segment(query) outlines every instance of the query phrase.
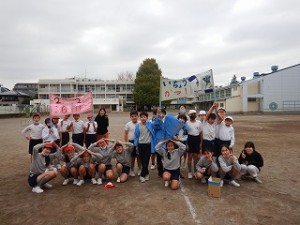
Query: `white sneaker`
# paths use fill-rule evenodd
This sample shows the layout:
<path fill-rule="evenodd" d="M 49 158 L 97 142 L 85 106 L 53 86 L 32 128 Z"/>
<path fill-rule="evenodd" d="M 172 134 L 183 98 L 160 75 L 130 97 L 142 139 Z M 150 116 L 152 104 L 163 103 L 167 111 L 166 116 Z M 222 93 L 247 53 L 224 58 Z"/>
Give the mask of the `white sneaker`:
<path fill-rule="evenodd" d="M 240 187 L 240 184 L 235 181 L 236 180 L 232 180 L 228 183 L 231 185 L 235 187 Z"/>
<path fill-rule="evenodd" d="M 134 171 L 130 170 L 129 176 L 130 175 L 131 177 L 135 177 L 135 175 Z"/>
<path fill-rule="evenodd" d="M 62 184 L 63 185 L 67 185 L 69 181 L 68 177 L 67 179 L 64 180 Z"/>
<path fill-rule="evenodd" d="M 56 167 L 59 171 L 61 169 L 61 165 L 59 164 L 57 164 Z"/>
<path fill-rule="evenodd" d="M 98 185 L 101 185 L 102 183 L 102 178 L 98 178 L 97 181 Z"/>
<path fill-rule="evenodd" d="M 79 180 L 77 184 L 75 185 L 80 186 L 83 184 L 84 184 L 84 180 Z"/>
<path fill-rule="evenodd" d="M 98 184 L 95 178 L 92 178 L 91 181 L 93 185 L 94 185 Z"/>
<path fill-rule="evenodd" d="M 224 181 L 222 179 L 220 182 L 220 187 L 223 187 Z"/>
<path fill-rule="evenodd" d="M 42 186 L 48 188 L 52 188 L 54 186 L 48 183 L 46 183 Z"/>
<path fill-rule="evenodd" d="M 78 179 L 74 179 L 73 182 L 74 186 L 75 185 L 78 183 Z"/>
<path fill-rule="evenodd" d="M 41 193 L 45 191 L 38 186 L 36 186 L 32 188 L 32 192 L 37 193 Z"/>
<path fill-rule="evenodd" d="M 156 169 L 155 168 L 155 165 L 152 164 L 150 168 L 152 170 Z"/>
<path fill-rule="evenodd" d="M 165 182 L 164 186 L 167 187 L 169 186 L 169 181 L 165 181 Z"/>
<path fill-rule="evenodd" d="M 207 182 L 205 177 L 202 177 L 201 179 L 201 183 L 206 184 Z"/>
<path fill-rule="evenodd" d="M 254 181 L 260 184 L 262 184 L 262 182 L 257 176 L 256 178 L 255 176 Z"/>
<path fill-rule="evenodd" d="M 140 176 L 140 178 L 139 178 L 141 183 L 145 183 L 145 181 L 146 181 L 144 177 Z"/>
<path fill-rule="evenodd" d="M 138 176 L 142 175 L 141 174 L 141 169 L 139 169 L 138 172 Z"/>
<path fill-rule="evenodd" d="M 116 181 L 118 183 L 122 182 L 120 181 L 120 177 L 118 177 Z"/>
<path fill-rule="evenodd" d="M 188 173 L 188 178 L 191 179 L 193 178 L 193 176 L 191 172 Z"/>
<path fill-rule="evenodd" d="M 145 181 L 149 181 L 150 179 L 150 178 L 149 174 L 145 176 Z"/>

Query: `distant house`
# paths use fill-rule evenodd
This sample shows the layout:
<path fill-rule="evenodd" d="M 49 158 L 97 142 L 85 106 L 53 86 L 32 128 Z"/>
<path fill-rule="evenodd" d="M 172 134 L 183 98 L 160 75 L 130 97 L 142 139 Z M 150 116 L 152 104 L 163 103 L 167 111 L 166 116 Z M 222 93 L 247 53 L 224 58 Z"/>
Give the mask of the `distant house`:
<path fill-rule="evenodd" d="M 253 78 L 246 81 L 244 77 L 243 77 L 241 82 L 215 89 L 214 93 L 203 94 L 196 97 L 195 105 L 200 109 L 207 109 L 212 102 L 217 102 L 220 107 L 225 107 L 227 112 L 235 113 L 262 112 L 300 112 L 300 63 L 292 66 L 280 69 L 276 66 L 271 67 L 272 72 L 260 74 L 257 72 L 253 73 Z"/>
<path fill-rule="evenodd" d="M 25 93 L 30 96 L 33 97 L 35 97 L 37 95 L 38 89 L 38 83 L 16 83 L 14 86 L 13 90 L 19 92 Z"/>
<path fill-rule="evenodd" d="M 9 91 L 1 92 L 0 95 L 0 106 L 6 106 L 19 105 L 23 104 L 24 100 L 30 99 L 30 96 L 27 94 L 19 91 L 7 90 Z"/>

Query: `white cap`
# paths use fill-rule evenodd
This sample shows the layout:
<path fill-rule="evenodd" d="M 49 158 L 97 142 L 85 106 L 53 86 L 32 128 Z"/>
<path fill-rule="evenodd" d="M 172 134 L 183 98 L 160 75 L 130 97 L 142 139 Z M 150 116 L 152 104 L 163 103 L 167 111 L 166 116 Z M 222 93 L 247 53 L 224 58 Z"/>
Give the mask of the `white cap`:
<path fill-rule="evenodd" d="M 198 115 L 206 115 L 206 111 L 202 110 L 200 110 Z"/>
<path fill-rule="evenodd" d="M 189 110 L 188 115 L 193 114 L 197 114 L 196 110 Z"/>
<path fill-rule="evenodd" d="M 228 119 L 232 121 L 233 122 L 234 122 L 233 118 L 230 116 L 226 116 L 224 120 Z"/>
<path fill-rule="evenodd" d="M 221 107 L 219 107 L 218 110 L 222 110 L 226 112 L 225 108 Z"/>

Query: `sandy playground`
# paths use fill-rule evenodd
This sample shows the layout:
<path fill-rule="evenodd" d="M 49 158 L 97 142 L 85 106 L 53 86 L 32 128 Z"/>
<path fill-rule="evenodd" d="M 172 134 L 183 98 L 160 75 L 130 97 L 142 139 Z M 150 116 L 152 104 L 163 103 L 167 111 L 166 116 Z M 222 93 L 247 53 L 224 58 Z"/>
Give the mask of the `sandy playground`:
<path fill-rule="evenodd" d="M 247 181 L 240 181 L 241 187 L 239 188 L 224 184 L 221 198 L 212 198 L 207 195 L 207 184 L 202 184 L 194 179 L 189 180 L 185 177 L 179 190 L 173 191 L 164 187 L 164 183 L 157 175 L 156 169 L 150 172 L 150 181 L 141 184 L 136 176 L 123 184 L 117 184 L 116 188 L 110 189 L 88 183 L 80 187 L 72 185 L 62 186 L 63 177 L 59 176 L 51 182 L 54 186 L 51 190 L 46 190 L 41 194 L 32 193 L 27 181 L 30 163 L 30 158 L 28 154 L 28 143 L 20 134 L 21 129 L 28 123 L 28 118 L 22 118 L 0 119 L 0 152 L 1 156 L 0 171 L 0 225 L 23 224 L 42 225 L 73 225 L 114 224 L 118 225 L 153 224 L 169 225 L 178 224 L 224 224 L 228 225 L 241 224 L 276 224 L 285 225 L 300 224 L 300 184 L 299 180 L 300 162 L 300 115 L 234 115 L 235 122 L 236 142 L 234 150 L 235 155 L 238 155 L 244 143 L 249 140 L 254 141 L 257 150 L 263 155 L 265 164 L 260 176 L 264 184 Z M 110 125 L 109 129 L 112 138 L 123 139 L 123 127 L 129 119 L 129 113 L 109 113 Z"/>

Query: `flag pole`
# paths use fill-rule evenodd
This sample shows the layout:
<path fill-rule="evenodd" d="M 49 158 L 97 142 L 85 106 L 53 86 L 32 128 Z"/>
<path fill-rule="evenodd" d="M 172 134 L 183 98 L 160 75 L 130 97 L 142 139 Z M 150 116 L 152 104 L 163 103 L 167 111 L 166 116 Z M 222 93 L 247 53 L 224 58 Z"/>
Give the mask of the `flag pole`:
<path fill-rule="evenodd" d="M 159 94 L 159 108 L 163 107 L 162 106 L 162 76 L 160 76 L 160 87 L 159 91 L 160 89 Z"/>

